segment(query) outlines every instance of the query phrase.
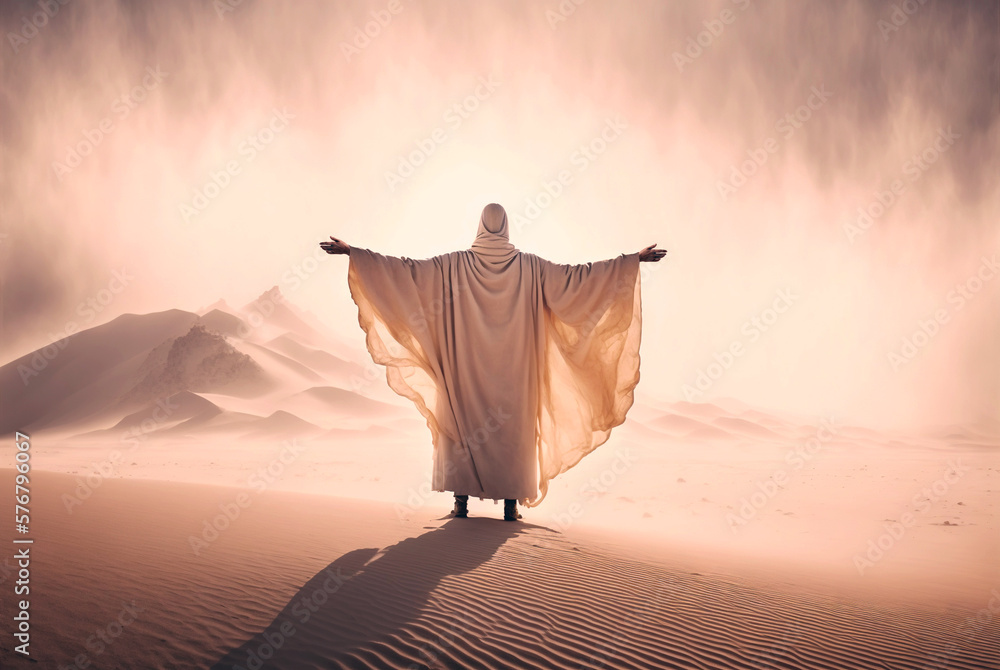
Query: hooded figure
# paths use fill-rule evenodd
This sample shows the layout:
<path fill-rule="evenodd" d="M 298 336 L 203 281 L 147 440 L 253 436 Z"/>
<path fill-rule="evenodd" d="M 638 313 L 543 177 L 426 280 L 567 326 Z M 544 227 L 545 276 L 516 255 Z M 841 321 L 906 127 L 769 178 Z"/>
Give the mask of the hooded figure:
<path fill-rule="evenodd" d="M 517 250 L 509 241 L 507 216 L 502 206 L 492 203 L 484 208 L 472 248 L 421 260 L 388 256 L 350 246 L 349 285 L 372 360 L 386 367 L 387 383 L 396 393 L 411 400 L 426 420 L 434 445 L 432 489 L 483 498 L 515 500 L 532 507 L 544 499 L 549 482 L 607 440 L 612 428 L 623 423 L 638 382 L 641 321 L 639 252 L 585 265 L 559 265 Z"/>

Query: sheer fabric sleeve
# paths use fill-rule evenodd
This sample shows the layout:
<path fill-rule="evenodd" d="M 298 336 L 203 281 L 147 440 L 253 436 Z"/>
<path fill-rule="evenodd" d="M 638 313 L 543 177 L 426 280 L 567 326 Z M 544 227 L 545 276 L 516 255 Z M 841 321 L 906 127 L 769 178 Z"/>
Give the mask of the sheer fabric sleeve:
<path fill-rule="evenodd" d="M 437 435 L 442 432 L 457 440 L 457 427 L 446 403 L 441 402 L 444 379 L 442 360 L 444 337 L 438 313 L 441 304 L 450 304 L 452 283 L 447 280 L 450 255 L 420 260 L 383 255 L 363 248 L 351 248 L 348 281 L 352 297 L 359 310 L 359 323 L 366 334 L 366 346 L 374 362 L 385 366 L 387 383 L 396 393 L 411 400 L 425 418 L 437 445 Z"/>
<path fill-rule="evenodd" d="M 638 253 L 634 253 L 604 261 L 579 265 L 560 265 L 539 259 L 544 321 L 544 363 L 541 367 L 539 421 L 539 462 L 540 498 L 529 503 L 536 506 L 544 497 L 549 480 L 572 467 L 609 438 L 612 428 L 621 424 L 633 402 L 633 392 L 639 380 L 639 348 L 641 336 L 641 303 Z"/>

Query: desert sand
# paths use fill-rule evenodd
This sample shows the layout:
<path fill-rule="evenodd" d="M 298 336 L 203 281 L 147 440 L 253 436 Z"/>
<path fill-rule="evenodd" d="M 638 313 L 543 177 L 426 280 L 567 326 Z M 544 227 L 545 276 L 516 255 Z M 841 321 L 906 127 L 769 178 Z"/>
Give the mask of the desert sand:
<path fill-rule="evenodd" d="M 42 667 L 175 668 L 481 667 L 494 668 L 1000 668 L 1000 531 L 998 517 L 1000 427 L 995 425 L 931 426 L 906 432 L 857 426 L 833 416 L 791 416 L 736 402 L 663 402 L 639 392 L 628 419 L 597 452 L 554 481 L 548 499 L 511 524 L 490 501 L 471 500 L 469 520 L 449 519 L 450 495 L 429 491 L 430 437 L 414 409 L 392 394 L 359 343 L 343 343 L 273 289 L 239 310 L 220 303 L 199 310 L 123 316 L 0 367 L 2 432 L 12 444 L 15 429 L 31 436 L 31 659 Z M 34 665 L 15 653 L 9 616 L 0 643 L 5 668 Z M 16 577 L 11 550 L 0 559 L 5 604 Z M 3 488 L 11 490 L 13 450 L 5 450 Z M 0 529 L 8 548 L 15 529 L 5 514 Z"/>
<path fill-rule="evenodd" d="M 263 492 L 218 532 L 203 534 L 205 523 L 237 505 L 238 488 L 115 479 L 68 515 L 60 499 L 76 487 L 72 476 L 40 473 L 35 480 L 37 526 L 32 565 L 33 650 L 42 668 L 88 660 L 96 667 L 151 668 L 508 667 L 709 668 L 799 667 L 856 668 L 990 668 L 1000 662 L 998 621 L 975 611 L 1000 606 L 1000 591 L 982 592 L 980 606 L 923 594 L 917 581 L 907 590 L 868 589 L 845 592 L 776 569 L 767 574 L 715 556 L 705 561 L 689 551 L 654 551 L 636 536 L 625 542 L 620 533 L 559 533 L 538 523 L 503 523 L 490 505 L 462 521 L 427 510 L 399 523 L 390 504 L 284 492 Z M 10 642 L 3 641 L 5 661 L 11 660 Z"/>

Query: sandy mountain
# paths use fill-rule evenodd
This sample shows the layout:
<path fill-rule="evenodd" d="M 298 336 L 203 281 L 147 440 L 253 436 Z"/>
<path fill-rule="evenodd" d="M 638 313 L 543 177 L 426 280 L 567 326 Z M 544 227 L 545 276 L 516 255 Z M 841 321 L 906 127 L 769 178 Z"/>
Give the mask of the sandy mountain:
<path fill-rule="evenodd" d="M 197 309 L 197 314 L 204 315 L 211 311 L 216 310 L 227 313 L 231 315 L 235 315 L 239 311 L 229 306 L 228 302 L 224 299 L 220 298 L 220 299 L 209 305 L 198 310 Z"/>
<path fill-rule="evenodd" d="M 758 423 L 737 417 L 724 417 L 717 417 L 713 423 L 716 426 L 732 432 L 742 433 L 750 437 L 769 439 L 777 438 L 779 435 L 773 431 L 763 426 Z"/>
<path fill-rule="evenodd" d="M 143 315 L 125 314 L 107 323 L 72 335 L 57 343 L 28 354 L 0 367 L 0 435 L 16 430 L 29 431 L 80 421 L 118 403 L 121 397 L 134 383 L 138 370 L 151 350 L 168 338 L 180 336 L 189 331 L 198 318 L 195 314 L 179 309 Z"/>
<path fill-rule="evenodd" d="M 668 414 L 648 422 L 649 426 L 655 429 L 671 435 L 686 435 L 696 430 L 700 430 L 705 428 L 706 424 L 691 418 L 677 414 Z"/>
<path fill-rule="evenodd" d="M 711 420 L 721 416 L 732 414 L 719 406 L 709 402 L 699 402 L 677 401 L 679 402 L 667 403 L 665 409 L 674 413 L 696 418 L 700 420 Z"/>
<path fill-rule="evenodd" d="M 219 407 L 217 411 L 206 411 L 178 424 L 156 432 L 153 437 L 166 439 L 187 438 L 195 439 L 214 438 L 220 435 L 234 437 L 251 429 L 255 422 L 263 417 L 248 413 L 224 410 Z"/>
<path fill-rule="evenodd" d="M 280 441 L 292 438 L 310 438 L 322 434 L 326 429 L 309 422 L 290 412 L 279 410 L 268 416 L 264 416 L 216 408 L 216 411 L 205 411 L 187 420 L 154 433 L 150 437 L 161 439 L 188 439 L 213 442 L 230 441 L 235 445 L 243 440 L 266 441 Z"/>
<path fill-rule="evenodd" d="M 267 342 L 266 346 L 271 350 L 279 352 L 300 363 L 324 375 L 329 379 L 344 387 L 349 387 L 353 379 L 364 379 L 364 370 L 363 366 L 336 356 L 323 349 L 315 348 L 300 342 L 290 333 L 286 333 Z"/>
<path fill-rule="evenodd" d="M 286 380 L 286 384 L 294 384 L 296 379 L 299 383 L 317 384 L 324 382 L 324 377 L 316 372 L 310 367 L 302 364 L 295 360 L 268 347 L 245 340 L 234 340 L 232 343 L 235 349 L 252 358 L 267 370 L 274 377 L 279 377 Z"/>
<path fill-rule="evenodd" d="M 249 424 L 250 430 L 242 434 L 243 438 L 260 440 L 267 439 L 285 440 L 294 437 L 308 437 L 324 432 L 323 428 L 310 423 L 287 411 L 279 410 L 266 417 L 258 419 Z"/>
<path fill-rule="evenodd" d="M 380 425 L 373 425 L 366 428 L 357 430 L 334 428 L 323 433 L 320 437 L 321 439 L 335 441 L 339 443 L 348 443 L 355 440 L 362 441 L 381 440 L 413 442 L 415 438 L 418 440 L 422 439 L 429 444 L 431 439 L 429 433 L 416 435 L 412 432 L 398 430 Z"/>
<path fill-rule="evenodd" d="M 367 394 L 390 393 L 378 379 L 365 379 L 365 367 L 329 353 L 325 345 L 338 343 L 311 315 L 287 303 L 276 286 L 241 310 L 234 310 L 222 299 L 199 314 L 178 310 L 142 315 L 128 314 L 22 357 L 0 368 L 0 432 L 52 430 L 54 435 L 102 440 L 139 427 L 145 438 L 171 436 L 197 437 L 201 432 L 266 435 L 285 429 L 297 435 L 311 435 L 334 428 L 361 428 L 384 419 L 403 416 L 399 407 L 346 389 L 362 378 Z"/>
<path fill-rule="evenodd" d="M 269 359 L 277 359 L 298 370 L 299 383 L 287 387 L 284 396 L 323 382 L 325 378 L 283 355 L 233 337 L 231 342 L 217 331 L 239 328 L 234 316 L 213 309 L 201 316 L 180 309 L 144 315 L 126 314 L 110 322 L 78 333 L 0 367 L 0 432 L 52 430 L 71 435 L 112 428 L 124 420 L 142 422 L 142 413 L 152 406 L 185 391 L 253 398 L 287 384 L 283 369 Z M 255 358 L 233 345 L 246 346 L 270 366 L 265 369 Z M 202 405 L 200 412 L 221 411 Z"/>
<path fill-rule="evenodd" d="M 208 330 L 202 324 L 194 324 L 186 334 L 164 341 L 149 353 L 138 370 L 142 379 L 125 394 L 125 400 L 148 400 L 164 397 L 183 390 L 229 393 L 240 396 L 252 396 L 260 394 L 271 386 L 270 380 L 264 373 L 263 368 L 249 356 L 236 350 L 223 336 Z"/>
<path fill-rule="evenodd" d="M 320 425 L 329 425 L 332 420 L 339 421 L 349 418 L 352 422 L 383 423 L 387 420 L 413 415 L 419 417 L 415 409 L 397 405 L 393 405 L 368 398 L 358 393 L 331 386 L 316 386 L 290 396 L 277 404 L 277 408 L 292 412 Z"/>
<path fill-rule="evenodd" d="M 313 346 L 322 346 L 333 338 L 332 333 L 313 315 L 291 304 L 278 287 L 274 286 L 256 299 L 240 308 L 239 312 L 252 328 L 262 332 L 291 331 Z"/>
<path fill-rule="evenodd" d="M 217 405 L 195 393 L 186 390 L 170 396 L 165 399 L 150 403 L 141 409 L 123 418 L 114 428 L 124 428 L 147 425 L 151 422 L 166 425 L 176 423 L 209 412 L 216 411 L 220 409 Z"/>
<path fill-rule="evenodd" d="M 74 438 L 91 440 L 97 438 L 110 438 L 123 441 L 129 441 L 134 438 L 142 440 L 153 437 L 174 426 L 196 417 L 205 418 L 221 413 L 222 409 L 210 401 L 195 393 L 183 391 L 165 398 L 160 398 L 125 416 L 110 428 L 95 430 L 75 435 Z"/>
<path fill-rule="evenodd" d="M 227 311 L 220 309 L 213 309 L 201 315 L 199 322 L 209 330 L 224 335 L 235 337 L 241 337 L 249 331 L 249 327 L 244 320 Z"/>

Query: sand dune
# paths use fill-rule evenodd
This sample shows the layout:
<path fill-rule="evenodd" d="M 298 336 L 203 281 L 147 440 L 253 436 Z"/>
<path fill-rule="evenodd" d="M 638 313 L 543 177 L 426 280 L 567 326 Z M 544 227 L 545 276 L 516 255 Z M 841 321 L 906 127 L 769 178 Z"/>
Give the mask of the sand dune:
<path fill-rule="evenodd" d="M 72 335 L 58 343 L 18 358 L 0 368 L 0 391 L 4 398 L 0 411 L 0 434 L 7 434 L 14 430 L 35 429 L 67 423 L 84 418 L 115 403 L 128 386 L 146 354 L 166 338 L 179 336 L 189 331 L 198 316 L 178 309 L 142 315 L 126 314 L 107 323 Z"/>
<path fill-rule="evenodd" d="M 251 430 L 241 436 L 253 439 L 284 439 L 294 436 L 305 437 L 322 433 L 324 429 L 308 422 L 286 411 L 279 410 L 266 417 L 253 422 Z"/>
<path fill-rule="evenodd" d="M 383 441 L 387 439 L 392 440 L 400 440 L 413 441 L 413 430 L 401 430 L 379 425 L 374 425 L 367 428 L 354 430 L 350 429 L 335 428 L 325 432 L 320 437 L 324 439 L 340 441 L 344 440 L 348 441 L 355 440 L 372 440 L 377 439 Z"/>
<path fill-rule="evenodd" d="M 633 440 L 644 440 L 655 441 L 664 439 L 665 432 L 653 429 L 645 422 L 629 417 L 621 427 L 617 428 L 617 436 Z"/>
<path fill-rule="evenodd" d="M 777 433 L 757 423 L 738 417 L 719 417 L 713 420 L 714 425 L 729 431 L 739 433 L 757 438 L 767 439 L 780 437 Z"/>
<path fill-rule="evenodd" d="M 335 333 L 329 334 L 329 338 L 320 345 L 312 344 L 308 338 L 299 335 L 293 331 L 287 331 L 266 341 L 269 347 L 272 342 L 280 344 L 286 341 L 290 342 L 304 349 L 325 351 L 338 358 L 345 361 L 355 361 L 360 360 L 367 364 L 367 351 L 364 346 L 363 340 L 353 338 L 346 342 Z M 281 346 L 277 346 L 275 350 L 281 350 Z"/>
<path fill-rule="evenodd" d="M 219 409 L 215 404 L 199 395 L 188 391 L 183 391 L 168 397 L 162 402 L 151 403 L 142 409 L 125 417 L 112 428 L 127 428 L 134 425 L 139 425 L 148 420 L 161 423 L 182 421 L 215 410 Z"/>
<path fill-rule="evenodd" d="M 241 318 L 223 309 L 216 308 L 208 311 L 200 315 L 199 322 L 208 329 L 221 334 L 233 337 L 242 337 L 249 329 L 248 324 Z"/>
<path fill-rule="evenodd" d="M 295 332 L 298 337 L 312 346 L 322 346 L 329 341 L 330 335 L 327 328 L 321 324 L 318 320 L 306 311 L 290 304 L 277 286 L 275 286 L 261 294 L 258 298 L 240 308 L 240 313 L 246 316 L 254 316 L 259 319 L 271 329 Z"/>
<path fill-rule="evenodd" d="M 324 428 L 310 423 L 291 413 L 279 410 L 267 416 L 224 410 L 215 407 L 178 424 L 164 428 L 148 436 L 153 439 L 175 439 L 179 437 L 201 441 L 208 445 L 217 446 L 216 441 L 220 439 L 240 438 L 276 441 L 298 437 L 306 438 L 322 433 Z"/>
<path fill-rule="evenodd" d="M 749 409 L 739 413 L 739 418 L 749 421 L 777 432 L 784 432 L 789 428 L 788 423 L 774 416 L 758 410 L 753 409 Z"/>
<path fill-rule="evenodd" d="M 183 391 L 150 403 L 123 417 L 111 427 L 80 433 L 69 438 L 90 440 L 103 438 L 116 440 L 124 435 L 140 432 L 147 437 L 166 430 L 192 419 L 205 418 L 217 414 L 222 411 L 217 405 L 197 394 L 187 391 Z"/>
<path fill-rule="evenodd" d="M 300 363 L 324 375 L 331 380 L 346 388 L 350 386 L 352 380 L 363 378 L 364 370 L 362 366 L 340 358 L 322 349 L 312 348 L 297 341 L 290 332 L 266 342 L 266 346 L 272 350 L 279 352 Z"/>
<path fill-rule="evenodd" d="M 997 667 L 997 625 L 962 633 L 970 608 L 983 607 L 999 574 L 985 556 L 995 555 L 995 469 L 989 465 L 1000 440 L 986 430 L 949 426 L 915 435 L 838 425 L 836 434 L 805 454 L 819 420 L 780 416 L 740 403 L 638 403 L 608 443 L 555 481 L 545 503 L 514 525 L 497 520 L 500 510 L 481 502 L 466 522 L 445 521 L 449 496 L 429 492 L 430 434 L 416 410 L 389 392 L 380 374 L 354 363 L 365 355 L 332 355 L 318 339 L 326 336 L 289 304 L 241 337 L 239 312 L 221 303 L 199 316 L 180 310 L 120 319 L 78 335 L 26 388 L 7 365 L 2 393 L 32 418 L 35 513 L 45 520 L 45 551 L 38 554 L 37 632 L 52 643 L 39 652 L 43 667 L 86 653 L 94 667 L 245 667 L 280 642 L 265 667 L 706 668 L 919 668 L 945 660 L 951 668 Z M 897 549 L 864 577 L 856 577 L 856 556 L 908 510 L 917 520 Z M 114 645 L 99 653 L 86 641 L 132 600 L 144 609 Z M 940 482 L 955 457 L 969 473 L 926 506 L 913 495 Z M 390 501 L 378 503 L 302 495 L 306 491 Z M 115 449 L 125 452 L 107 475 L 94 476 Z M 342 584 L 328 593 L 322 589 L 332 573 Z M 0 640 L 0 657 L 6 665 L 11 646 Z M 82 495 L 80 506 L 67 507 L 65 496 Z M 53 398 L 51 409 L 34 406 L 38 398 Z M 787 485 L 770 485 L 780 467 Z M 164 484 L 157 477 L 204 484 Z M 263 309 L 273 292 L 252 303 Z M 196 554 L 191 538 L 205 540 Z"/>
<path fill-rule="evenodd" d="M 248 397 L 258 396 L 274 386 L 274 381 L 252 357 L 239 351 L 222 336 L 196 324 L 184 335 L 165 341 L 151 352 L 140 368 L 141 379 L 125 394 L 126 398 L 145 400 L 164 396 L 182 390 L 221 392 Z"/>
<path fill-rule="evenodd" d="M 51 352 L 41 350 L 0 367 L 0 393 L 5 398 L 0 415 L 1 432 L 9 434 L 12 430 L 48 431 L 54 436 L 91 440 L 142 424 L 151 424 L 142 432 L 149 437 L 182 435 L 191 440 L 202 430 L 209 439 L 221 432 L 244 429 L 258 437 L 274 434 L 269 422 L 259 423 L 278 409 L 297 418 L 284 423 L 296 435 L 312 435 L 338 426 L 356 429 L 377 420 L 399 416 L 398 405 L 383 403 L 345 389 L 359 385 L 375 396 L 390 394 L 385 385 L 365 376 L 365 368 L 323 351 L 324 344 L 337 344 L 312 316 L 288 303 L 276 287 L 240 310 L 233 310 L 222 300 L 204 310 L 202 316 L 179 310 L 143 315 L 127 315 L 70 337 Z M 166 415 L 157 407 L 172 398 L 186 398 L 185 409 Z M 256 326 L 250 326 L 240 313 L 256 314 Z M 201 394 L 214 406 L 190 404 Z M 21 381 L 26 369 L 30 371 L 27 386 Z M 345 388 L 329 387 L 330 382 L 340 382 Z"/>
<path fill-rule="evenodd" d="M 249 504 L 236 506 L 237 489 L 154 482 L 108 481 L 69 515 L 59 498 L 77 487 L 72 477 L 38 474 L 36 513 L 48 521 L 32 562 L 34 656 L 40 667 L 56 667 L 83 653 L 95 667 L 161 668 L 240 667 L 292 668 L 337 667 L 368 668 L 670 668 L 925 668 L 945 661 L 953 669 L 994 668 L 1000 664 L 1000 616 L 973 626 L 967 621 L 995 595 L 984 592 L 980 606 L 921 599 L 919 590 L 906 594 L 841 590 L 803 582 L 788 574 L 768 579 L 733 565 L 692 564 L 682 553 L 669 552 L 656 559 L 650 546 L 637 553 L 618 536 L 562 533 L 531 523 L 500 522 L 491 507 L 474 507 L 470 520 L 445 520 L 427 510 L 411 523 L 400 524 L 390 505 L 286 493 L 243 491 Z M 95 633 L 124 618 L 110 645 L 94 646 Z M 13 663 L 11 637 L 0 639 L 0 660 Z M 239 509 L 227 523 L 220 522 L 221 509 Z M 8 486 L 12 472 L 4 471 L 1 480 Z M 213 521 L 224 530 L 207 532 Z M 4 536 L 13 530 L 3 518 Z"/>
<path fill-rule="evenodd" d="M 730 441 L 734 438 L 730 433 L 720 428 L 713 426 L 707 425 L 702 427 L 694 429 L 687 434 L 687 439 L 709 440 L 719 440 Z"/>
<path fill-rule="evenodd" d="M 303 391 L 287 398 L 283 403 L 287 406 L 301 408 L 306 411 L 310 408 L 318 409 L 324 412 L 345 416 L 352 416 L 369 419 L 375 418 L 386 419 L 397 417 L 406 414 L 405 408 L 398 405 L 392 405 L 368 398 L 352 391 L 328 386 L 317 386 Z M 413 409 L 409 414 L 413 414 L 417 411 Z"/>
<path fill-rule="evenodd" d="M 211 438 L 220 434 L 234 434 L 247 431 L 263 417 L 253 414 L 224 410 L 216 407 L 193 417 L 175 426 L 166 428 L 153 434 L 153 437 L 173 438 L 183 436 L 195 439 Z"/>
<path fill-rule="evenodd" d="M 308 367 L 289 357 L 252 342 L 244 341 L 233 343 L 235 348 L 247 355 L 264 368 L 269 370 L 275 377 L 287 379 L 289 373 L 303 382 L 315 384 L 323 381 L 323 377 Z"/>
<path fill-rule="evenodd" d="M 649 422 L 649 425 L 656 429 L 664 432 L 668 434 L 679 435 L 687 435 L 694 431 L 706 428 L 707 424 L 697 420 L 684 416 L 676 414 L 667 414 Z"/>

